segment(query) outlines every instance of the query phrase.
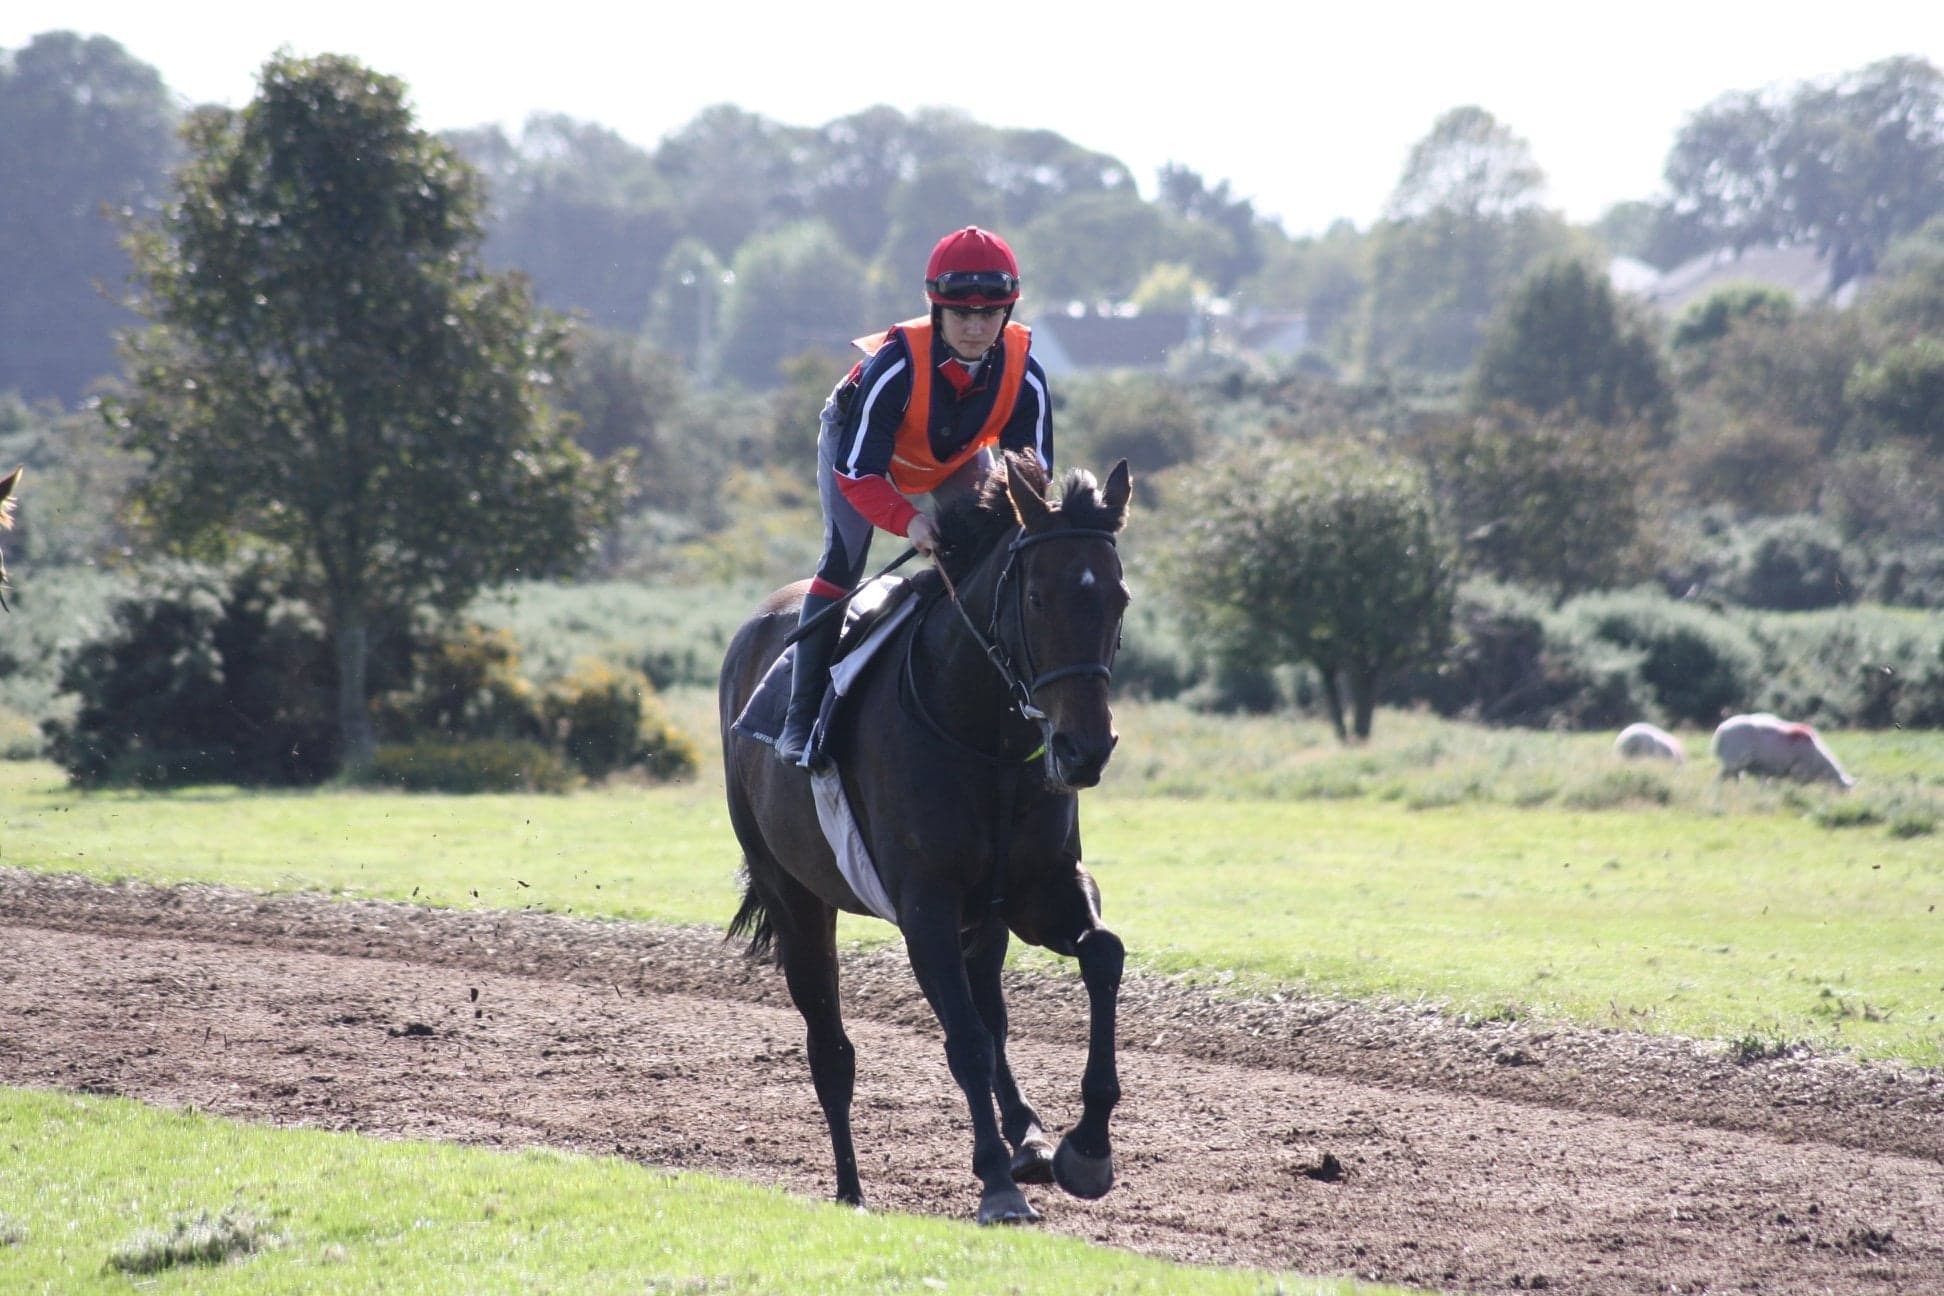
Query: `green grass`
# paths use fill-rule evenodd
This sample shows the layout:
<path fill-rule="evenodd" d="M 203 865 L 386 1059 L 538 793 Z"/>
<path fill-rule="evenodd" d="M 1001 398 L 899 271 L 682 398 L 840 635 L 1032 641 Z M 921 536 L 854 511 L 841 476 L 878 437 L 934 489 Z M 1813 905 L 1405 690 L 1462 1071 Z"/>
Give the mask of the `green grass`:
<path fill-rule="evenodd" d="M 1400 1290 L 1173 1265 L 1035 1231 L 979 1229 L 971 1224 L 890 1214 L 867 1215 L 719 1179 L 546 1150 L 506 1152 L 422 1142 L 389 1142 L 316 1131 L 268 1130 L 116 1100 L 28 1090 L 0 1090 L 0 1146 L 17 1150 L 0 1163 L 0 1198 L 12 1230 L 0 1229 L 0 1287 L 9 1292 L 124 1293 L 132 1289 L 282 1296 L 287 1293 L 753 1293 L 786 1290 L 825 1293 L 1304 1293 L 1327 1296 Z M 200 1259 L 168 1239 L 214 1238 Z"/>

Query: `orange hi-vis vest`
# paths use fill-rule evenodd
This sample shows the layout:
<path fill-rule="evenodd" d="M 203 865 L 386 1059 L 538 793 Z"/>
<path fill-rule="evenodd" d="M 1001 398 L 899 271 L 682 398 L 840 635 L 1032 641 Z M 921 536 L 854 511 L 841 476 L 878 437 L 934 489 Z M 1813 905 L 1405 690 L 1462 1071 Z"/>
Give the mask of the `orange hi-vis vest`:
<path fill-rule="evenodd" d="M 995 445 L 1015 409 L 1024 378 L 1031 333 L 1027 326 L 1009 321 L 1002 332 L 1004 362 L 998 376 L 998 387 L 990 415 L 965 445 L 941 463 L 931 448 L 930 419 L 933 367 L 931 360 L 933 331 L 929 317 L 920 317 L 896 325 L 882 333 L 855 340 L 854 345 L 873 355 L 895 331 L 904 333 L 911 356 L 911 392 L 895 438 L 889 476 L 894 487 L 904 495 L 929 494 L 980 451 Z"/>

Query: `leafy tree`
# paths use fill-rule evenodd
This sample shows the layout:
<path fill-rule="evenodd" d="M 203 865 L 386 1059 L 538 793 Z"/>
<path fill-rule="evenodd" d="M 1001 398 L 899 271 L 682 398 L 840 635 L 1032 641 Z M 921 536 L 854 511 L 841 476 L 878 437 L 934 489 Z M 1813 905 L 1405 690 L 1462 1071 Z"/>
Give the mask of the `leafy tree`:
<path fill-rule="evenodd" d="M 1625 308 L 1606 279 L 1577 258 L 1548 262 L 1526 278 L 1495 314 L 1469 382 L 1470 403 L 1476 412 L 1507 402 L 1541 415 L 1575 413 L 1603 426 L 1640 425 L 1658 438 L 1673 420 L 1673 394 L 1648 322 Z"/>
<path fill-rule="evenodd" d="M 1465 569 L 1552 592 L 1559 597 L 1614 584 L 1627 573 L 1642 525 L 1641 481 L 1643 475 L 1637 430 L 1609 428 L 1562 411 L 1538 417 L 1521 408 L 1501 405 L 1475 416 L 1429 427 L 1417 445 L 1445 515 L 1460 539 Z"/>
<path fill-rule="evenodd" d="M 1944 337 L 1944 215 L 1939 215 L 1914 234 L 1896 243 L 1884 258 L 1860 306 L 1875 330 L 1897 340 L 1912 341 L 1927 334 Z"/>
<path fill-rule="evenodd" d="M 447 138 L 486 178 L 489 207 L 482 255 L 489 266 L 516 267 L 531 279 L 539 301 L 557 310 L 581 310 L 599 327 L 620 331 L 640 329 L 659 265 L 678 235 L 676 201 L 653 156 L 607 129 L 553 113 L 529 117 L 518 137 L 510 140 L 498 126 L 450 134 Z"/>
<path fill-rule="evenodd" d="M 629 456 L 650 464 L 658 457 L 658 431 L 685 395 L 685 384 L 674 360 L 650 350 L 633 338 L 583 326 L 572 334 L 571 360 L 562 377 L 558 402 L 562 411 L 575 417 L 574 438 L 593 458 L 606 460 Z"/>
<path fill-rule="evenodd" d="M 1184 484 L 1181 516 L 1191 520 L 1177 531 L 1162 561 L 1193 625 L 1229 661 L 1309 663 L 1322 676 L 1329 715 L 1340 739 L 1367 739 L 1382 676 L 1440 647 L 1449 629 L 1452 595 L 1450 563 L 1434 526 L 1432 500 L 1422 477 L 1404 461 L 1357 446 L 1295 450 L 1256 442 L 1210 461 Z"/>
<path fill-rule="evenodd" d="M 1634 200 L 1614 204 L 1594 223 L 1592 230 L 1612 254 L 1634 258 L 1665 272 L 1716 247 L 1714 238 L 1691 213 L 1679 212 L 1668 203 Z"/>
<path fill-rule="evenodd" d="M 1159 251 L 1163 229 L 1162 215 L 1130 190 L 1077 196 L 1043 213 L 1011 237 L 1020 258 L 1026 287 L 1039 309 L 1068 301 L 1120 301 L 1132 296 Z"/>
<path fill-rule="evenodd" d="M 1729 421 L 1811 429 L 1823 454 L 1833 452 L 1851 421 L 1852 409 L 1845 392 L 1850 375 L 1867 353 L 1868 341 L 1856 312 L 1818 307 L 1798 310 L 1783 318 L 1768 308 L 1751 312 L 1735 320 L 1724 334 L 1707 347 L 1705 365 L 1683 370 L 1687 384 L 1682 415 L 1684 436 L 1704 438 Z"/>
<path fill-rule="evenodd" d="M 1161 311 L 1192 312 L 1212 295 L 1211 285 L 1196 276 L 1191 266 L 1177 262 L 1161 262 L 1152 266 L 1130 296 L 1131 303 L 1143 312 Z"/>
<path fill-rule="evenodd" d="M 1181 386 L 1155 375 L 1133 372 L 1081 377 L 1063 385 L 1059 453 L 1062 462 L 1092 467 L 1125 458 L 1148 494 L 1156 494 L 1158 475 L 1175 465 L 1195 459 L 1204 421 L 1193 399 Z"/>
<path fill-rule="evenodd" d="M 132 57 L 114 40 L 62 31 L 39 34 L 19 51 L 0 51 L 0 254 L 0 389 L 73 404 L 92 382 L 115 371 L 113 332 L 131 319 L 117 302 L 130 268 L 108 211 L 150 211 L 166 190 L 166 170 L 177 154 L 175 108 L 157 71 Z"/>
<path fill-rule="evenodd" d="M 730 262 L 747 239 L 780 223 L 799 220 L 806 214 L 804 197 L 795 181 L 795 162 L 810 132 L 792 128 L 724 103 L 704 110 L 689 125 L 665 138 L 654 155 L 655 167 L 679 202 L 678 229 L 703 239 L 721 260 Z"/>
<path fill-rule="evenodd" d="M 1665 168 L 1676 211 L 1692 216 L 1722 241 L 1738 248 L 1757 243 L 1809 243 L 1830 260 L 1832 289 L 1872 271 L 1892 241 L 1944 211 L 1944 74 L 1920 57 L 1904 56 L 1880 61 L 1828 85 L 1802 85 L 1785 100 L 1753 91 L 1727 95 L 1701 111 L 1682 129 Z"/>
<path fill-rule="evenodd" d="M 647 338 L 659 348 L 681 359 L 705 387 L 712 377 L 709 367 L 716 355 L 715 339 L 726 294 L 735 277 L 702 240 L 690 236 L 677 244 L 662 264 L 647 318 Z"/>
<path fill-rule="evenodd" d="M 1177 163 L 1164 164 L 1158 176 L 1158 200 L 1162 208 L 1185 220 L 1221 232 L 1220 251 L 1205 264 L 1196 265 L 1213 278 L 1221 291 L 1227 292 L 1262 266 L 1263 256 L 1261 228 L 1250 200 L 1232 198 L 1229 181 L 1224 180 L 1211 187 L 1200 174 Z"/>
<path fill-rule="evenodd" d="M 1538 207 L 1543 177 L 1524 142 L 1480 108 L 1467 106 L 1445 113 L 1413 151 L 1372 240 L 1371 284 L 1364 362 L 1455 374 L 1472 364 L 1486 321 L 1501 297 L 1531 268 L 1548 258 L 1572 254 L 1575 239 L 1563 221 Z"/>
<path fill-rule="evenodd" d="M 1388 201 L 1385 214 L 1391 220 L 1412 221 L 1443 213 L 1470 221 L 1507 218 L 1536 205 L 1545 176 L 1532 156 L 1529 145 L 1483 108 L 1467 104 L 1441 114 L 1428 134 L 1413 146 L 1400 179 Z"/>
<path fill-rule="evenodd" d="M 726 377 L 758 390 L 775 387 L 782 378 L 781 362 L 810 350 L 832 356 L 832 371 L 850 339 L 866 331 L 864 271 L 829 228 L 818 222 L 806 222 L 753 238 L 738 253 L 724 306 L 717 348 L 717 368 Z"/>
<path fill-rule="evenodd" d="M 1306 316 L 1309 334 L 1319 348 L 1347 358 L 1350 354 L 1354 328 L 1369 289 L 1371 240 L 1346 221 L 1337 221 L 1320 237 L 1279 241 L 1268 239 L 1262 268 L 1237 291 L 1239 302 L 1264 309 L 1300 310 Z"/>
<path fill-rule="evenodd" d="M 127 339 L 132 391 L 106 410 L 125 442 L 149 458 L 137 495 L 161 538 L 184 551 L 217 552 L 250 535 L 280 551 L 305 582 L 334 648 L 340 757 L 354 770 L 368 765 L 373 748 L 367 685 L 372 631 L 386 612 L 423 601 L 445 610 L 465 604 L 482 585 L 574 562 L 610 515 L 618 484 L 575 446 L 543 394 L 563 362 L 563 326 L 535 313 L 522 281 L 487 274 L 479 265 L 481 183 L 450 147 L 413 127 L 402 84 L 339 56 L 302 60 L 280 55 L 263 68 L 256 98 L 240 112 L 206 109 L 193 116 L 175 200 L 131 235 L 149 328 Z"/>

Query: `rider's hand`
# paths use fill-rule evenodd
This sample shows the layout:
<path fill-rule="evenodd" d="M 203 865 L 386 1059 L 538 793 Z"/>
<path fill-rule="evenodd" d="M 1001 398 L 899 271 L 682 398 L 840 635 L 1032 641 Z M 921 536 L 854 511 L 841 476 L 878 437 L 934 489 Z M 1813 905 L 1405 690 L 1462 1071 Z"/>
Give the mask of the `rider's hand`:
<path fill-rule="evenodd" d="M 906 537 L 914 548 L 921 554 L 930 557 L 936 554 L 939 542 L 938 527 L 928 515 L 921 513 L 913 518 L 907 529 Z"/>

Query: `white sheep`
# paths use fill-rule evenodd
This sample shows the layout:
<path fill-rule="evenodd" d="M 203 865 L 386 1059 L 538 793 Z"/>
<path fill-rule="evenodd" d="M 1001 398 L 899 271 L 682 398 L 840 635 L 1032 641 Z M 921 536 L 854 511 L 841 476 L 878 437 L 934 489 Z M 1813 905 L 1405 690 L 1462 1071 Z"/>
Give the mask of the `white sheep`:
<path fill-rule="evenodd" d="M 1766 712 L 1733 716 L 1721 724 L 1714 733 L 1711 746 L 1720 764 L 1720 778 L 1752 772 L 1760 776 L 1787 776 L 1807 781 L 1824 780 L 1849 789 L 1856 781 L 1847 774 L 1813 728 L 1805 724 L 1788 722 Z"/>
<path fill-rule="evenodd" d="M 1685 763 L 1686 755 L 1682 743 L 1670 733 L 1650 723 L 1638 722 L 1628 726 L 1620 732 L 1615 742 L 1615 753 L 1626 758 L 1653 758 L 1670 760 L 1678 764 Z"/>

